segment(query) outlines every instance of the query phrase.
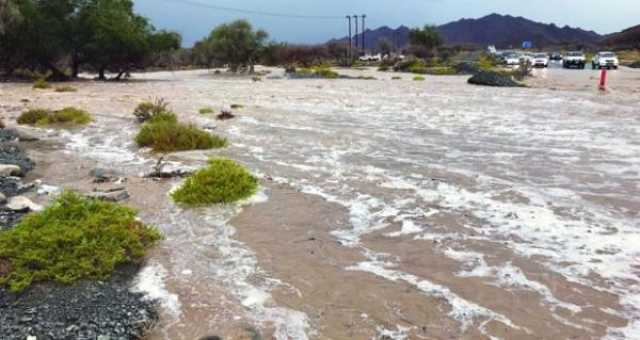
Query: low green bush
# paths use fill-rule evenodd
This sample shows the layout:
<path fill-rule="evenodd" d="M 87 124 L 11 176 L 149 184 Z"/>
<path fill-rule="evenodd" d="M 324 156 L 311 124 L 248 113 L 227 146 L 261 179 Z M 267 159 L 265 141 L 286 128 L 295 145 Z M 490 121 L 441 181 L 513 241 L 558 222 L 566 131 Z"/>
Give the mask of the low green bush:
<path fill-rule="evenodd" d="M 391 66 L 385 65 L 384 64 L 378 67 L 378 71 L 384 72 L 389 71 L 390 67 Z"/>
<path fill-rule="evenodd" d="M 420 76 L 416 76 L 412 79 L 415 81 L 424 81 L 425 79 L 425 77 Z"/>
<path fill-rule="evenodd" d="M 201 108 L 199 111 L 199 113 L 203 115 L 208 114 L 210 114 L 214 112 L 214 110 L 213 109 L 209 107 L 204 107 L 206 108 Z"/>
<path fill-rule="evenodd" d="M 336 79 L 340 77 L 338 73 L 330 69 L 330 66 L 320 65 L 308 68 L 301 68 L 295 71 L 295 75 L 299 77 L 321 78 L 328 79 Z"/>
<path fill-rule="evenodd" d="M 258 180 L 253 176 L 243 167 L 234 161 L 226 159 L 210 159 L 207 166 L 187 178 L 183 185 L 171 194 L 172 198 L 178 203 L 188 206 L 200 206 L 224 203 L 232 203 L 249 197 L 256 193 L 258 186 Z"/>
<path fill-rule="evenodd" d="M 433 75 L 456 75 L 457 73 L 456 69 L 452 67 L 449 67 L 445 66 L 443 67 L 433 67 L 427 68 L 426 73 L 426 74 Z"/>
<path fill-rule="evenodd" d="M 47 89 L 51 88 L 51 85 L 43 78 L 39 78 L 41 79 L 38 79 L 34 82 L 33 89 Z"/>
<path fill-rule="evenodd" d="M 168 103 L 163 99 L 157 99 L 153 102 L 144 102 L 139 104 L 134 110 L 133 115 L 137 118 L 138 122 L 143 123 L 154 118 L 156 116 L 165 114 L 172 114 L 168 107 Z M 165 115 L 164 119 L 169 116 Z"/>
<path fill-rule="evenodd" d="M 227 143 L 226 139 L 211 134 L 192 125 L 179 123 L 174 120 L 165 120 L 156 118 L 144 124 L 135 139 L 138 146 L 143 147 L 150 147 L 156 152 L 168 152 L 194 150 L 201 150 L 226 147 Z"/>
<path fill-rule="evenodd" d="M 76 92 L 77 90 L 77 89 L 71 86 L 60 86 L 55 88 L 55 92 Z"/>
<path fill-rule="evenodd" d="M 395 80 L 400 80 L 403 78 L 399 76 L 395 76 L 390 79 Z"/>
<path fill-rule="evenodd" d="M 238 104 L 231 104 L 230 107 L 232 109 L 241 109 L 245 106 Z"/>
<path fill-rule="evenodd" d="M 37 282 L 52 281 L 67 284 L 83 279 L 106 279 L 112 274 L 118 265 L 138 262 L 143 258 L 147 250 L 161 239 L 161 234 L 156 229 L 137 220 L 135 210 L 118 204 L 84 198 L 74 192 L 64 192 L 41 212 L 29 214 L 14 228 L 0 233 L 0 260 L 9 264 L 9 269 L 0 274 L 0 284 L 7 286 L 13 291 L 20 291 Z"/>
<path fill-rule="evenodd" d="M 83 110 L 72 107 L 68 107 L 61 110 L 54 111 L 43 109 L 32 109 L 22 113 L 17 120 L 18 124 L 42 126 L 58 124 L 63 125 L 84 125 L 89 123 L 93 120 L 91 114 Z"/>

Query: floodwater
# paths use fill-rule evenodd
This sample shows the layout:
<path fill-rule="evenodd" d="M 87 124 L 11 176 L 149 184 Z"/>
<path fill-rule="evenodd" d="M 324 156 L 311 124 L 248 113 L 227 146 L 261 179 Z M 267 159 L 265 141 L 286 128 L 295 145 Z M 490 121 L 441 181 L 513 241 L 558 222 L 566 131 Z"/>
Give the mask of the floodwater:
<path fill-rule="evenodd" d="M 466 77 L 427 77 L 427 81 L 391 80 L 392 74 L 372 71 L 339 71 L 355 75 L 375 75 L 378 80 L 286 80 L 275 71 L 260 82 L 199 71 L 135 75 L 139 81 L 124 83 L 78 83 L 78 94 L 35 92 L 25 85 L 0 84 L 5 114 L 16 116 L 22 107 L 19 99 L 30 98 L 29 106 L 59 107 L 73 105 L 95 112 L 98 120 L 88 128 L 70 131 L 29 131 L 62 143 L 58 150 L 34 153 L 47 164 L 42 172 L 48 182 L 82 188 L 88 185 L 84 170 L 96 165 L 120 168 L 130 179 L 131 204 L 141 209 L 141 218 L 162 228 L 167 239 L 153 252 L 135 287 L 161 300 L 163 318 L 151 339 L 192 339 L 215 334 L 238 339 L 251 338 L 257 330 L 266 338 L 288 339 L 640 339 L 640 72 L 623 68 L 610 76 L 610 91 L 604 95 L 595 90 L 597 71 L 537 70 L 531 88 L 499 89 L 466 85 Z M 154 97 L 164 97 L 181 117 L 230 138 L 228 150 L 180 153 L 169 157 L 176 165 L 198 167 L 210 156 L 225 156 L 242 162 L 263 180 L 260 194 L 239 205 L 188 210 L 175 206 L 166 195 L 180 181 L 156 182 L 141 179 L 139 175 L 155 163 L 155 155 L 136 149 L 131 141 L 138 127 L 130 114 L 138 102 Z M 196 112 L 203 107 L 221 108 L 233 104 L 243 104 L 236 119 L 222 123 Z M 56 164 L 58 156 L 70 161 Z"/>

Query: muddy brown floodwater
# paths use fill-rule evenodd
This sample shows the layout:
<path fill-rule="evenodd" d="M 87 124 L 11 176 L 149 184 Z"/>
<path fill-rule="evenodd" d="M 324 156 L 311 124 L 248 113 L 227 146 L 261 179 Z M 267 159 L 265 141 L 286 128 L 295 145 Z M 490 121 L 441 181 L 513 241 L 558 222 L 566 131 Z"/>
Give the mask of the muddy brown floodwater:
<path fill-rule="evenodd" d="M 28 150 L 39 164 L 33 176 L 42 177 L 47 184 L 83 190 L 94 189 L 87 172 L 97 166 L 117 169 L 125 175 L 132 205 L 140 209 L 142 219 L 162 229 L 167 238 L 151 254 L 134 287 L 161 301 L 162 319 L 150 339 L 195 339 L 207 335 L 219 335 L 227 339 L 253 339 L 257 333 L 269 339 L 640 339 L 640 71 L 623 68 L 611 74 L 609 93 L 596 91 L 597 71 L 537 70 L 529 88 L 501 89 L 467 85 L 465 76 L 426 77 L 428 81 L 392 80 L 389 72 L 338 70 L 353 75 L 374 75 L 378 80 L 287 80 L 275 69 L 260 82 L 199 71 L 136 74 L 133 81 L 120 83 L 78 82 L 78 93 L 35 91 L 27 84 L 0 84 L 1 113 L 10 124 L 24 108 L 77 106 L 95 113 L 96 121 L 86 128 L 70 130 L 20 128 L 43 138 Z M 181 119 L 210 129 L 230 139 L 232 145 L 225 150 L 176 153 L 167 158 L 176 166 L 199 167 L 210 157 L 221 156 L 239 160 L 261 178 L 261 190 L 255 197 L 236 205 L 184 210 L 171 202 L 167 193 L 181 183 L 178 179 L 158 182 L 141 178 L 158 157 L 133 145 L 138 128 L 130 112 L 141 100 L 164 97 Z M 218 123 L 211 115 L 198 115 L 200 107 L 224 108 L 233 104 L 243 104 L 236 119 Z"/>

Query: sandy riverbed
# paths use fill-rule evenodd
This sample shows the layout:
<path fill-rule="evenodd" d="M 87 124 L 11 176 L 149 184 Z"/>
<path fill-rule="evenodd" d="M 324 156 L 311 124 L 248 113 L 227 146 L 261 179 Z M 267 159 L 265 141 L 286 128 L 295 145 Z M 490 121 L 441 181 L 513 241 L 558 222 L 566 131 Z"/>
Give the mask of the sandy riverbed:
<path fill-rule="evenodd" d="M 407 339 L 634 339 L 640 337 L 640 288 L 639 281 L 640 207 L 640 72 L 623 68 L 611 76 L 610 93 L 602 94 L 595 89 L 595 71 L 538 70 L 528 89 L 496 89 L 466 85 L 466 77 L 427 77 L 427 81 L 391 80 L 392 74 L 372 71 L 339 71 L 353 75 L 375 75 L 377 80 L 294 80 L 265 78 L 256 84 L 248 78 L 218 76 L 205 71 L 148 73 L 135 76 L 135 81 L 124 83 L 80 82 L 76 94 L 32 90 L 28 84 L 0 84 L 0 100 L 4 117 L 13 118 L 24 108 L 77 106 L 96 113 L 96 122 L 84 129 L 68 131 L 28 130 L 54 143 L 49 146 L 34 145 L 30 152 L 39 165 L 34 174 L 49 183 L 90 191 L 89 169 L 98 166 L 116 168 L 127 175 L 132 205 L 141 209 L 141 218 L 160 227 L 168 237 L 152 254 L 138 284 L 162 301 L 163 319 L 151 339 L 190 339 L 213 334 L 234 338 L 250 338 L 256 329 L 266 338 L 287 339 Z M 215 132 L 230 138 L 231 147 L 222 151 L 190 152 L 173 155 L 169 159 L 186 166 L 199 166 L 210 156 L 222 155 L 241 161 L 262 178 L 262 193 L 240 206 L 184 210 L 172 204 L 166 193 L 180 181 L 157 182 L 141 179 L 139 174 L 151 168 L 156 156 L 136 149 L 132 140 L 138 128 L 130 113 L 140 101 L 155 97 L 165 97 L 181 118 L 203 126 L 217 125 Z M 204 106 L 219 108 L 233 104 L 245 104 L 237 119 L 223 123 L 197 113 Z"/>

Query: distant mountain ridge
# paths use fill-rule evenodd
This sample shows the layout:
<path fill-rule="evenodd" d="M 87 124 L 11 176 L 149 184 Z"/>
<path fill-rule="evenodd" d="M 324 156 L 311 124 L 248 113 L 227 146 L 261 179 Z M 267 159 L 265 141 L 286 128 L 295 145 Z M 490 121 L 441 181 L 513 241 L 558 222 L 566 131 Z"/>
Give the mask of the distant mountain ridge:
<path fill-rule="evenodd" d="M 523 41 L 532 41 L 535 47 L 541 47 L 564 44 L 597 44 L 603 37 L 596 32 L 567 26 L 559 27 L 554 24 L 546 24 L 537 22 L 521 17 L 515 17 L 508 15 L 502 15 L 494 13 L 478 19 L 463 19 L 442 25 L 437 27 L 444 38 L 446 43 L 460 45 L 464 44 L 479 45 L 495 45 L 500 48 L 519 47 Z M 380 39 L 386 38 L 400 48 L 408 46 L 409 41 L 408 37 L 410 29 L 404 25 L 394 30 L 386 26 L 377 29 L 365 31 L 365 41 L 367 48 L 374 48 Z M 344 41 L 349 40 L 345 37 L 337 41 Z M 357 38 L 361 39 L 361 34 L 358 34 Z"/>
<path fill-rule="evenodd" d="M 610 46 L 614 46 L 630 48 L 640 48 L 640 25 L 632 27 L 617 33 L 607 35 L 603 41 L 604 44 Z"/>

